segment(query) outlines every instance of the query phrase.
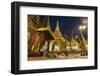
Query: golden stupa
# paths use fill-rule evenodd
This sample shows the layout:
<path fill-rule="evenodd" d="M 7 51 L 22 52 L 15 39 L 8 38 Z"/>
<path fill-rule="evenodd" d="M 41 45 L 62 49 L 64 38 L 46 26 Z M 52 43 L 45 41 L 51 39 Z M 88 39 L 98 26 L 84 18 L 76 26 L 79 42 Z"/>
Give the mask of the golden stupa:
<path fill-rule="evenodd" d="M 82 31 L 80 31 L 81 36 L 80 45 L 81 51 L 81 55 L 88 55 L 88 43 L 84 36 L 83 35 Z"/>
<path fill-rule="evenodd" d="M 59 27 L 59 22 L 57 21 L 56 27 L 54 33 L 53 31 L 54 40 L 55 38 L 54 45 L 54 49 L 52 50 L 57 51 L 61 51 L 65 48 L 63 48 L 65 40 L 63 37 Z"/>
<path fill-rule="evenodd" d="M 75 39 L 77 38 L 72 37 L 72 38 L 70 42 L 71 50 L 78 51 L 80 51 L 79 44 L 77 40 Z"/>
<path fill-rule="evenodd" d="M 65 40 L 63 37 L 59 27 L 59 22 L 57 21 L 56 27 L 54 32 L 53 33 L 55 40 Z"/>

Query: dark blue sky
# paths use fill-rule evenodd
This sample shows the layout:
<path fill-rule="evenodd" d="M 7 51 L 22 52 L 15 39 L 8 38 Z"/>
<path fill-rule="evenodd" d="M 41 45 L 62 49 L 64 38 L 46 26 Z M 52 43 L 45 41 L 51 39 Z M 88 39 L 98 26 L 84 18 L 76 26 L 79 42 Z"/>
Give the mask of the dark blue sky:
<path fill-rule="evenodd" d="M 82 19 L 85 17 L 78 17 L 64 16 L 49 16 L 50 20 L 50 23 L 52 31 L 54 31 L 56 26 L 57 21 L 59 21 L 59 26 L 61 31 L 63 35 L 67 35 L 67 37 L 71 37 L 72 35 L 77 36 L 75 35 L 79 35 L 79 31 L 78 27 L 82 24 Z M 88 30 L 84 31 L 84 34 L 87 39 L 87 32 L 86 31 Z"/>
<path fill-rule="evenodd" d="M 77 31 L 78 30 L 78 26 L 82 23 L 81 22 L 82 17 L 75 17 L 65 16 L 67 17 L 59 16 L 55 17 L 57 16 L 50 16 L 50 23 L 52 31 L 54 31 L 56 26 L 57 21 L 59 21 L 59 25 L 60 29 L 63 34 L 66 33 L 71 33 L 73 31 Z"/>

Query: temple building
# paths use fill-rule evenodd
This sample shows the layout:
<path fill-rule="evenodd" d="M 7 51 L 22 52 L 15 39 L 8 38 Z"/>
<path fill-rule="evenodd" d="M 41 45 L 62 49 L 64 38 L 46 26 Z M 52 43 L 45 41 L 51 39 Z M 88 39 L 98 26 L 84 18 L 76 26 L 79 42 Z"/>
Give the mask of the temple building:
<path fill-rule="evenodd" d="M 29 19 L 28 23 L 28 48 L 29 56 L 40 56 L 47 52 L 48 49 L 49 51 L 49 43 L 51 40 L 55 40 L 54 39 L 51 33 L 50 27 L 49 23 L 50 25 L 49 21 L 49 17 L 44 17 L 42 20 L 44 21 L 40 22 L 40 17 L 39 19 L 37 15 L 37 17 L 35 16 L 31 16 L 27 18 Z"/>
<path fill-rule="evenodd" d="M 35 30 L 39 28 L 39 16 L 33 16 L 29 15 L 28 18 L 28 51 L 32 51 L 32 49 L 35 37 L 34 39 L 35 34 L 37 38 L 37 36 L 37 35 L 35 31 Z M 39 38 L 36 39 L 36 43 L 37 42 Z"/>
<path fill-rule="evenodd" d="M 54 33 L 51 29 L 50 23 L 49 16 L 45 16 L 42 18 L 39 16 L 28 16 L 28 56 L 40 56 L 47 55 L 48 53 L 49 57 L 54 57 L 54 53 L 56 52 L 60 54 L 64 53 L 63 54 L 63 55 L 68 51 L 80 51 L 81 49 L 82 53 L 80 54 L 85 55 L 87 55 L 87 42 L 84 37 L 82 33 L 81 34 L 80 32 L 81 36 L 79 43 L 73 36 L 72 39 L 69 41 L 66 37 L 65 39 L 60 29 L 60 26 L 58 20 L 56 26 L 56 27 L 54 31 Z"/>
<path fill-rule="evenodd" d="M 53 50 L 55 51 L 59 51 L 58 52 L 63 50 L 64 49 L 64 45 L 65 39 L 63 37 L 59 27 L 59 22 L 57 21 L 56 27 L 54 33 L 53 31 L 54 40 L 55 38 Z"/>
<path fill-rule="evenodd" d="M 65 39 L 63 37 L 59 27 L 59 22 L 57 21 L 56 27 L 54 32 L 53 33 L 55 40 L 59 40 L 59 39 L 64 41 Z"/>
<path fill-rule="evenodd" d="M 73 36 L 70 42 L 70 43 L 71 49 L 70 47 L 71 51 L 80 51 L 79 43 Z"/>

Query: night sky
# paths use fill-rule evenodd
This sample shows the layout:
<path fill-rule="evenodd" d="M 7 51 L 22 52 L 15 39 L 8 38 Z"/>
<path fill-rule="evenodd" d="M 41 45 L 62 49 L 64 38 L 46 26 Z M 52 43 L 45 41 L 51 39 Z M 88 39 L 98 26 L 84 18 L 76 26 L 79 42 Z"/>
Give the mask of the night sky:
<path fill-rule="evenodd" d="M 54 31 L 56 26 L 57 21 L 59 21 L 59 25 L 60 29 L 63 34 L 66 33 L 70 33 L 75 30 L 76 31 L 81 21 L 80 22 L 81 18 L 82 17 L 64 17 L 60 16 L 54 17 L 56 16 L 51 16 L 50 19 L 50 23 L 52 31 Z"/>
<path fill-rule="evenodd" d="M 79 36 L 79 31 L 78 27 L 82 24 L 82 21 L 83 17 L 78 17 L 64 16 L 49 16 L 50 20 L 51 30 L 54 31 L 56 26 L 57 21 L 59 21 L 59 26 L 61 31 L 64 37 L 65 34 L 67 37 L 72 37 L 72 35 L 75 36 Z M 87 30 L 85 30 L 84 33 L 85 38 L 87 38 Z"/>

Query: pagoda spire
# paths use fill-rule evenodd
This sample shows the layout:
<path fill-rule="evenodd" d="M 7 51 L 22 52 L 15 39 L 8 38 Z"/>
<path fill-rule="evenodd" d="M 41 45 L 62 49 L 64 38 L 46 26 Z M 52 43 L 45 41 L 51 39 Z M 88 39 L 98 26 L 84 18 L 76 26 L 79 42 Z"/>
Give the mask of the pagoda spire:
<path fill-rule="evenodd" d="M 82 32 L 80 31 L 82 42 L 85 44 L 87 44 L 87 42 L 84 37 Z"/>
<path fill-rule="evenodd" d="M 55 38 L 56 39 L 60 39 L 64 40 L 64 39 L 60 30 L 59 26 L 59 22 L 57 21 L 56 27 L 54 33 L 53 34 Z"/>
<path fill-rule="evenodd" d="M 47 29 L 51 32 L 52 32 L 51 30 L 50 23 L 50 19 L 48 15 L 47 17 Z"/>
<path fill-rule="evenodd" d="M 55 27 L 55 32 L 59 32 L 60 34 L 59 22 L 57 20 L 56 29 Z"/>
<path fill-rule="evenodd" d="M 81 44 L 80 42 L 81 48 L 81 56 L 88 55 L 88 46 L 87 48 L 88 42 L 87 41 L 83 35 L 82 31 L 80 31 L 81 37 Z"/>

